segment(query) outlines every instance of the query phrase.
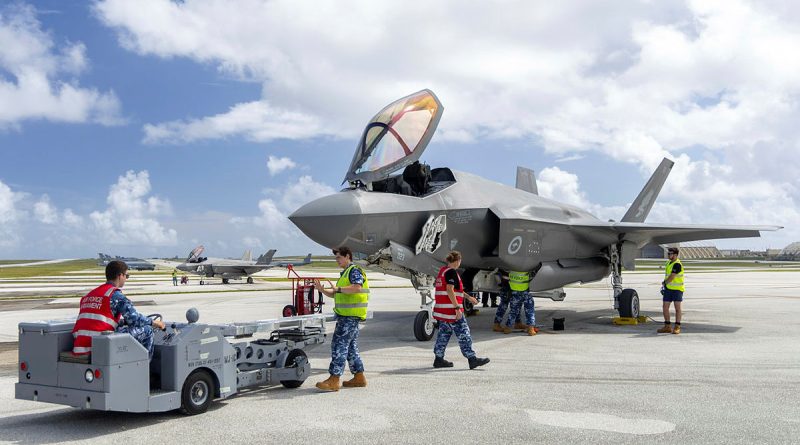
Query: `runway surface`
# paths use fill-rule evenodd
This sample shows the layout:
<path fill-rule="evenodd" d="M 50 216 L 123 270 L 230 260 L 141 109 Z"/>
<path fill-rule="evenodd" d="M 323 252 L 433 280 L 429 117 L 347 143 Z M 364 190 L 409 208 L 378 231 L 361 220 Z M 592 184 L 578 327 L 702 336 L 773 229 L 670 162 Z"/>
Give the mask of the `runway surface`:
<path fill-rule="evenodd" d="M 484 309 L 469 320 L 478 354 L 492 358 L 489 365 L 470 372 L 453 339 L 446 356 L 455 362 L 455 369 L 433 370 L 432 342 L 416 342 L 411 327 L 420 299 L 404 281 L 376 273 L 369 276 L 374 286 L 369 305 L 375 316 L 362 330 L 360 341 L 369 387 L 318 394 L 313 384 L 327 377 L 329 344 L 309 352 L 314 374 L 300 389 L 269 388 L 250 391 L 216 403 L 203 415 L 188 417 L 177 413 L 133 414 L 88 411 L 14 399 L 16 377 L 16 328 L 17 322 L 75 316 L 77 298 L 0 301 L 0 443 L 131 443 L 143 439 L 161 441 L 243 443 L 281 442 L 286 443 L 425 443 L 441 441 L 471 443 L 796 443 L 800 425 L 800 323 L 800 272 L 761 271 L 688 274 L 682 335 L 655 334 L 660 322 L 633 326 L 612 326 L 611 290 L 607 281 L 567 289 L 565 302 L 536 300 L 540 334 L 532 338 L 518 333 L 506 335 L 490 332 L 494 309 Z M 286 283 L 193 287 L 193 293 L 162 294 L 172 286 L 167 276 L 154 283 L 140 282 L 132 297 L 144 313 L 159 312 L 167 319 L 182 320 L 187 307 L 197 307 L 204 322 L 233 322 L 277 317 L 290 298 L 287 290 L 267 290 Z M 661 321 L 660 274 L 625 274 L 625 286 L 638 289 L 643 313 Z M 552 317 L 566 317 L 565 331 L 552 331 Z M 206 293 L 220 290 L 239 290 L 234 292 Z"/>

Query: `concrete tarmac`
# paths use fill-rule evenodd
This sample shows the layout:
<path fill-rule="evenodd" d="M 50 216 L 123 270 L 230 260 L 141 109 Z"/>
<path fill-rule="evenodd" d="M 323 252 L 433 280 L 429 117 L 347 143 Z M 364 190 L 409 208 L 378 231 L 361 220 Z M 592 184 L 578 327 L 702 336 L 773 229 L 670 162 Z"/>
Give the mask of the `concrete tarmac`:
<path fill-rule="evenodd" d="M 319 394 L 313 384 L 327 377 L 329 343 L 309 352 L 314 375 L 298 389 L 268 388 L 248 391 L 214 403 L 207 413 L 190 417 L 175 413 L 133 414 L 89 411 L 13 399 L 16 370 L 16 322 L 75 316 L 76 307 L 63 307 L 64 298 L 49 303 L 28 301 L 0 304 L 0 375 L 0 443 L 128 443 L 157 441 L 243 443 L 417 443 L 442 442 L 483 443 L 797 443 L 800 430 L 800 323 L 800 272 L 689 273 L 682 335 L 655 334 L 661 323 L 651 322 L 634 326 L 612 326 L 611 290 L 607 281 L 568 288 L 565 302 L 536 299 L 537 323 L 543 330 L 534 338 L 518 333 L 503 335 L 490 330 L 495 309 L 483 309 L 469 320 L 478 355 L 492 358 L 487 366 L 471 371 L 452 339 L 446 357 L 456 363 L 453 369 L 433 370 L 432 342 L 417 342 L 411 328 L 420 300 L 411 288 L 377 287 L 371 294 L 370 306 L 375 315 L 362 329 L 359 343 L 370 386 Z M 143 313 L 160 312 L 168 319 L 181 320 L 187 307 L 198 307 L 202 322 L 227 322 L 275 318 L 291 298 L 286 290 L 136 296 Z M 661 321 L 660 275 L 655 273 L 624 274 L 625 285 L 639 290 L 643 313 Z M 566 317 L 565 331 L 552 331 L 552 317 Z M 401 286 L 408 282 L 372 274 L 387 286 Z"/>

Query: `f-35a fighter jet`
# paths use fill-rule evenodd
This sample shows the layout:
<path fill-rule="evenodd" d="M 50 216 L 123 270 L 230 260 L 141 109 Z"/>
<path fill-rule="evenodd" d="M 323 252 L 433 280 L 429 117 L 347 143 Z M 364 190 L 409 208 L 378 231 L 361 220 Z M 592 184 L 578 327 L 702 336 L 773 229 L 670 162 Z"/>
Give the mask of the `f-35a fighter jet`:
<path fill-rule="evenodd" d="M 232 259 L 201 257 L 205 247 L 201 245 L 192 250 L 184 263 L 178 265 L 176 269 L 205 277 L 222 277 L 222 284 L 228 284 L 230 279 L 239 280 L 246 276 L 248 285 L 254 282 L 251 275 L 257 272 L 275 267 L 297 266 L 311 263 L 311 253 L 301 262 L 296 263 L 283 261 L 273 263 L 272 259 L 276 250 L 272 249 L 262 255 L 255 261 L 247 259 L 250 255 L 247 251 L 241 260 Z M 199 284 L 204 284 L 203 277 Z"/>
<path fill-rule="evenodd" d="M 532 289 L 536 295 L 562 300 L 565 295 L 562 287 L 570 283 L 599 281 L 611 273 L 615 307 L 623 317 L 637 317 L 639 312 L 639 297 L 634 289 L 623 289 L 621 272 L 623 268 L 631 270 L 641 247 L 650 242 L 661 244 L 720 238 L 759 237 L 761 231 L 778 230 L 779 226 L 749 226 L 650 224 L 644 222 L 674 162 L 664 159 L 620 222 L 604 221 L 581 209 L 538 196 L 532 170 L 518 167 L 516 188 L 444 167 L 431 169 L 418 161 L 431 138 L 442 115 L 443 107 L 432 91 L 423 90 L 389 104 L 370 120 L 360 139 L 345 180 L 350 186 L 337 193 L 312 201 L 291 214 L 289 219 L 311 239 L 328 248 L 344 245 L 367 257 L 367 261 L 389 273 L 409 277 L 422 296 L 421 312 L 416 316 L 414 332 L 418 340 L 429 340 L 433 334 L 431 285 L 449 250 L 462 251 L 465 286 L 478 290 L 498 291 L 492 275 L 495 268 L 518 271 L 531 271 L 533 275 Z"/>

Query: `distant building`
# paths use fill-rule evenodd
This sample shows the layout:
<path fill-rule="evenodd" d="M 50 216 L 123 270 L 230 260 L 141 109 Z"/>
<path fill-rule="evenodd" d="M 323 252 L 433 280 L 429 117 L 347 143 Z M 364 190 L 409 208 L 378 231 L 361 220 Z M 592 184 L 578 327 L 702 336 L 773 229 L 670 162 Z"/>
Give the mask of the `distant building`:
<path fill-rule="evenodd" d="M 777 260 L 800 261 L 800 242 L 794 242 L 785 247 L 776 257 Z"/>
<path fill-rule="evenodd" d="M 688 243 L 669 245 L 662 245 L 651 243 L 644 246 L 641 250 L 640 257 L 654 259 L 666 259 L 667 248 L 671 246 L 678 247 L 680 251 L 680 258 L 685 259 L 700 259 L 721 258 L 724 256 L 717 247 L 712 245 L 701 245 L 693 243 Z"/>

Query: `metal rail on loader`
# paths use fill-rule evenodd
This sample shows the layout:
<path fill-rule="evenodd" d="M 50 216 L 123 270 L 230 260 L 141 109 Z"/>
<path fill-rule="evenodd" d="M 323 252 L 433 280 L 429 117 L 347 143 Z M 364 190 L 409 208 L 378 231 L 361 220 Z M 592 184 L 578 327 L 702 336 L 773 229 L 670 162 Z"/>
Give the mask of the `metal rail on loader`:
<path fill-rule="evenodd" d="M 325 343 L 325 315 L 319 314 L 231 324 L 197 324 L 199 316 L 194 308 L 187 311 L 187 323 L 168 323 L 165 331 L 156 330 L 154 334 L 154 354 L 152 360 L 148 360 L 148 351 L 128 333 L 105 332 L 92 338 L 92 352 L 90 356 L 73 356 L 71 352 L 73 341 L 72 330 L 75 320 L 57 320 L 19 323 L 19 381 L 15 386 L 15 398 L 98 410 L 132 412 L 158 412 L 180 409 L 189 414 L 198 414 L 206 411 L 213 399 L 230 397 L 242 388 L 282 384 L 286 388 L 299 388 L 310 374 L 310 366 L 304 349 Z M 271 332 L 268 338 L 245 340 L 260 332 Z M 158 313 L 150 316 L 160 318 Z"/>

